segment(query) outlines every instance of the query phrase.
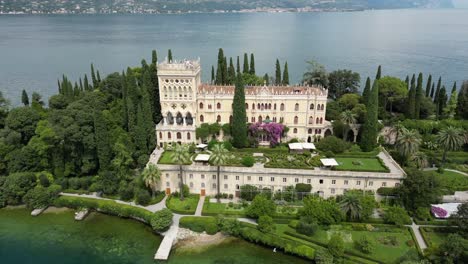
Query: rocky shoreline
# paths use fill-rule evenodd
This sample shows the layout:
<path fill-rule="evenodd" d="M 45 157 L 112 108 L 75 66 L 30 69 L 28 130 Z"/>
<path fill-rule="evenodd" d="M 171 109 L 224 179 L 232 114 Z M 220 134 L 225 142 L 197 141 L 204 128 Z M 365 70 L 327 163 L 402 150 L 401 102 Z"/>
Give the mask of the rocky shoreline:
<path fill-rule="evenodd" d="M 219 232 L 213 235 L 206 234 L 206 232 L 200 233 L 195 232 L 188 229 L 183 228 L 179 228 L 179 232 L 178 232 L 175 244 L 175 248 L 179 250 L 201 251 L 211 246 L 217 245 L 230 240 L 232 237 L 225 235 Z"/>

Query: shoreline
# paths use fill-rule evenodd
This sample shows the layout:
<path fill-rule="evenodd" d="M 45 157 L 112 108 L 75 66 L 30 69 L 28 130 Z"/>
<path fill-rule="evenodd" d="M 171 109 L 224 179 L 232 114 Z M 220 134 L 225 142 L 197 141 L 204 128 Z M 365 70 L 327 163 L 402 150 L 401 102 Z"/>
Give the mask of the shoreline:
<path fill-rule="evenodd" d="M 206 234 L 205 232 L 199 233 L 183 228 L 179 228 L 179 232 L 177 238 L 177 240 L 174 246 L 175 250 L 186 252 L 199 252 L 207 250 L 211 247 L 226 243 L 231 241 L 237 239 L 237 238 L 222 234 L 223 233 L 219 232 L 213 235 Z"/>

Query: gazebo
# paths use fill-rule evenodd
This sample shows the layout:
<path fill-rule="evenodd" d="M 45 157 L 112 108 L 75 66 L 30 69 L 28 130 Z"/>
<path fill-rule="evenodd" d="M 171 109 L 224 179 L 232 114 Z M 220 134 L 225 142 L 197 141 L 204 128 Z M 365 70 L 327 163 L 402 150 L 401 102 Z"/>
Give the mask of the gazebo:
<path fill-rule="evenodd" d="M 339 165 L 335 159 L 331 158 L 326 158 L 324 159 L 320 159 L 321 162 L 323 166 L 327 168 L 331 168 L 335 166 L 338 166 Z"/>
<path fill-rule="evenodd" d="M 195 162 L 199 162 L 205 164 L 207 164 L 210 158 L 210 155 L 208 154 L 198 154 L 194 159 Z"/>
<path fill-rule="evenodd" d="M 304 150 L 309 151 L 315 150 L 316 149 L 314 144 L 312 143 L 289 143 L 288 145 L 290 152 L 301 153 L 303 153 Z"/>
<path fill-rule="evenodd" d="M 201 143 L 201 144 L 196 145 L 196 149 L 199 150 L 203 151 L 207 149 L 208 145 L 206 144 Z"/>

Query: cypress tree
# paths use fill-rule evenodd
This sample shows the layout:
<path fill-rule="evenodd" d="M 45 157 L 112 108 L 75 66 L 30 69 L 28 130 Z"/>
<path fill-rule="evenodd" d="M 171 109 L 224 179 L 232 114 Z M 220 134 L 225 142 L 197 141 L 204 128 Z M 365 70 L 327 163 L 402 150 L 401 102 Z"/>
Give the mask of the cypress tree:
<path fill-rule="evenodd" d="M 430 98 L 433 99 L 435 90 L 435 83 L 432 83 L 432 86 L 430 94 Z"/>
<path fill-rule="evenodd" d="M 156 50 L 152 50 L 152 58 L 151 63 L 155 65 L 156 65 L 157 61 L 157 54 Z"/>
<path fill-rule="evenodd" d="M 145 122 L 141 103 L 137 105 L 136 114 L 136 124 L 134 132 L 134 139 L 135 145 L 138 151 L 139 157 L 140 155 L 148 153 L 147 138 L 144 121 Z"/>
<path fill-rule="evenodd" d="M 211 83 L 213 84 L 215 80 L 215 72 L 214 67 L 212 64 L 211 73 Z"/>
<path fill-rule="evenodd" d="M 425 95 L 427 97 L 429 97 L 432 83 L 432 75 L 429 75 L 426 86 Z"/>
<path fill-rule="evenodd" d="M 285 62 L 283 74 L 283 79 L 282 84 L 285 85 L 289 85 L 289 77 L 288 68 L 288 64 L 289 63 Z"/>
<path fill-rule="evenodd" d="M 435 91 L 434 98 L 434 103 L 437 105 L 438 100 L 441 87 L 441 78 L 440 76 L 437 83 L 437 87 Z"/>
<path fill-rule="evenodd" d="M 137 111 L 136 106 L 138 102 L 138 95 L 136 87 L 136 82 L 135 77 L 133 71 L 128 67 L 125 79 L 126 91 L 126 99 L 127 121 L 127 127 L 131 138 L 134 139 L 136 134 L 136 123 Z"/>
<path fill-rule="evenodd" d="M 27 93 L 23 88 L 22 92 L 22 96 L 21 100 L 24 106 L 29 106 L 29 98 Z"/>
<path fill-rule="evenodd" d="M 237 57 L 236 72 L 236 74 L 239 74 L 240 72 L 240 59 L 238 55 Z"/>
<path fill-rule="evenodd" d="M 242 148 L 246 146 L 247 140 L 247 126 L 246 121 L 245 96 L 245 90 L 241 74 L 237 74 L 236 81 L 234 97 L 233 102 L 233 122 L 231 127 L 231 131 L 233 140 L 232 143 L 237 148 Z"/>
<path fill-rule="evenodd" d="M 243 71 L 243 73 L 249 73 L 249 66 L 248 57 L 247 53 L 244 53 Z"/>
<path fill-rule="evenodd" d="M 84 91 L 84 89 L 81 77 L 79 79 L 79 86 L 81 91 Z"/>
<path fill-rule="evenodd" d="M 362 93 L 362 103 L 367 105 L 368 103 L 371 90 L 371 80 L 369 76 L 366 81 L 365 87 Z"/>
<path fill-rule="evenodd" d="M 409 77 L 407 74 L 405 81 L 407 90 L 408 88 L 409 90 L 409 85 L 410 79 L 409 81 Z"/>
<path fill-rule="evenodd" d="M 377 146 L 378 126 L 378 93 L 379 95 L 378 86 L 378 82 L 375 80 L 372 89 L 369 95 L 369 100 L 367 106 L 367 112 L 365 121 L 363 125 L 361 140 L 360 145 L 362 150 L 366 152 L 371 151 Z"/>
<path fill-rule="evenodd" d="M 416 93 L 415 80 L 415 75 L 413 75 L 413 77 L 411 81 L 411 86 L 408 94 L 407 107 L 407 117 L 413 119 L 415 118 Z"/>
<path fill-rule="evenodd" d="M 100 73 L 98 69 L 96 73 L 98 83 L 102 82 L 101 81 Z"/>
<path fill-rule="evenodd" d="M 156 50 L 152 50 L 152 56 L 151 63 L 149 67 L 149 71 L 151 80 L 151 87 L 148 87 L 148 92 L 152 109 L 153 123 L 157 124 L 161 121 L 162 117 L 161 110 L 159 90 L 159 82 L 157 74 L 157 66 L 158 58 Z"/>
<path fill-rule="evenodd" d="M 467 120 L 468 118 L 468 81 L 464 81 L 459 91 L 457 99 L 456 116 L 458 118 Z"/>
<path fill-rule="evenodd" d="M 381 77 L 381 65 L 379 65 L 378 68 L 376 76 L 376 80 L 379 80 Z"/>
<path fill-rule="evenodd" d="M 423 92 L 422 88 L 423 84 L 423 77 L 422 73 L 419 73 L 417 83 L 417 85 L 415 97 L 415 113 L 414 117 L 415 119 L 419 119 L 420 115 L 420 112 L 421 102 L 423 98 Z"/>
<path fill-rule="evenodd" d="M 94 67 L 93 63 L 92 65 L 91 63 L 91 70 L 92 84 L 94 88 L 97 88 L 97 83 L 98 83 L 95 72 Z"/>
<path fill-rule="evenodd" d="M 250 68 L 249 70 L 250 74 L 256 75 L 255 74 L 255 62 L 254 55 L 255 54 L 251 53 L 250 62 Z"/>
<path fill-rule="evenodd" d="M 228 84 L 228 77 L 229 79 L 228 72 L 228 68 L 227 59 L 225 56 L 223 59 L 223 66 L 222 64 L 223 68 L 222 68 L 223 70 L 222 75 L 223 81 L 223 85 Z"/>
<path fill-rule="evenodd" d="M 58 79 L 57 78 L 58 88 L 59 94 L 62 94 L 63 92 L 61 86 L 60 80 Z"/>
<path fill-rule="evenodd" d="M 275 77 L 275 85 L 281 85 L 281 70 L 279 61 L 277 58 L 276 62 Z"/>
<path fill-rule="evenodd" d="M 142 85 L 140 89 L 141 99 L 140 99 L 142 115 L 142 125 L 145 132 L 146 138 L 146 142 L 147 150 L 150 151 L 154 149 L 156 141 L 154 128 L 156 124 L 153 122 L 153 118 L 152 114 L 154 110 L 152 108 L 149 91 L 152 87 L 152 83 L 150 73 L 147 66 L 147 70 L 143 73 L 143 78 Z"/>
<path fill-rule="evenodd" d="M 168 62 L 171 63 L 172 63 L 173 59 L 172 52 L 170 48 L 168 51 Z"/>
<path fill-rule="evenodd" d="M 220 48 L 218 52 L 217 73 L 216 71 L 215 83 L 218 85 L 221 85 L 225 83 L 224 69 L 224 65 L 225 59 L 224 53 L 222 48 Z"/>
<path fill-rule="evenodd" d="M 236 75 L 234 66 L 233 61 L 231 56 L 230 59 L 228 71 L 228 83 L 229 85 L 233 85 L 235 82 Z"/>
<path fill-rule="evenodd" d="M 109 132 L 110 128 L 108 127 L 107 122 L 102 113 L 102 112 L 97 110 L 94 114 L 94 130 L 96 146 L 97 153 L 99 164 L 100 171 L 104 171 L 109 170 L 112 157 L 112 151 L 110 141 L 110 136 Z"/>
<path fill-rule="evenodd" d="M 84 79 L 84 89 L 85 91 L 89 91 L 91 90 L 90 87 L 88 79 L 87 74 L 85 74 Z"/>
<path fill-rule="evenodd" d="M 446 107 L 448 98 L 445 86 L 442 86 L 442 88 L 440 90 L 438 98 L 438 106 L 436 107 L 437 111 L 437 117 L 438 119 L 443 112 L 443 109 Z"/>
<path fill-rule="evenodd" d="M 269 77 L 267 73 L 266 72 L 263 78 L 266 86 L 267 85 L 268 87 L 269 83 Z"/>
<path fill-rule="evenodd" d="M 452 95 L 455 91 L 456 93 L 456 91 L 457 87 L 456 89 L 457 85 L 456 81 L 455 81 L 451 91 L 451 93 Z"/>

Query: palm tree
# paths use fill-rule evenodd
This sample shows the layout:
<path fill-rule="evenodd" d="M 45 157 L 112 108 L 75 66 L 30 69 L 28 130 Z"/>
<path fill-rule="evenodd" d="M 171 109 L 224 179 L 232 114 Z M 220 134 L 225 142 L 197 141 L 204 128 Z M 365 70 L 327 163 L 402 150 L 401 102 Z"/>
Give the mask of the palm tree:
<path fill-rule="evenodd" d="M 419 134 L 416 130 L 409 130 L 405 128 L 404 127 L 401 131 L 397 141 L 396 142 L 396 147 L 398 151 L 405 159 L 406 160 L 412 155 L 417 152 L 421 143 L 421 138 Z"/>
<path fill-rule="evenodd" d="M 428 163 L 426 154 L 422 152 L 416 152 L 416 153 L 412 155 L 411 160 L 416 164 L 417 168 L 422 169 L 428 166 Z"/>
<path fill-rule="evenodd" d="M 176 144 L 171 155 L 171 161 L 179 165 L 179 174 L 180 180 L 179 184 L 180 194 L 180 200 L 184 200 L 183 189 L 184 184 L 183 181 L 183 169 L 182 165 L 188 163 L 190 160 L 190 156 L 189 152 L 188 147 L 187 145 Z"/>
<path fill-rule="evenodd" d="M 343 140 L 346 140 L 347 136 L 349 130 L 351 125 L 356 123 L 356 115 L 350 110 L 346 110 L 340 114 L 340 121 L 347 125 L 343 128 Z"/>
<path fill-rule="evenodd" d="M 152 192 L 152 197 L 154 198 L 156 190 L 157 184 L 160 180 L 161 176 L 161 172 L 158 167 L 153 164 L 149 164 L 143 171 L 142 174 L 142 178 L 144 182 L 147 187 L 151 188 Z"/>
<path fill-rule="evenodd" d="M 391 133 L 394 133 L 395 135 L 395 144 L 398 140 L 399 136 L 402 132 L 402 131 L 405 127 L 399 122 L 394 125 L 393 126 L 391 129 Z"/>
<path fill-rule="evenodd" d="M 347 216 L 347 218 L 351 220 L 360 219 L 361 217 L 362 208 L 361 203 L 359 197 L 355 194 L 349 193 L 344 195 L 343 199 L 339 203 L 341 211 Z"/>
<path fill-rule="evenodd" d="M 465 140 L 464 132 L 462 129 L 450 126 L 448 127 L 443 129 L 437 134 L 436 139 L 437 143 L 444 149 L 442 161 L 442 165 L 445 164 L 447 151 L 453 151 L 459 149 L 463 144 Z"/>
<path fill-rule="evenodd" d="M 226 164 L 227 161 L 229 157 L 229 151 L 221 144 L 217 144 L 212 148 L 212 152 L 209 160 L 211 164 L 217 166 L 217 191 L 218 203 L 220 200 L 220 166 Z"/>

